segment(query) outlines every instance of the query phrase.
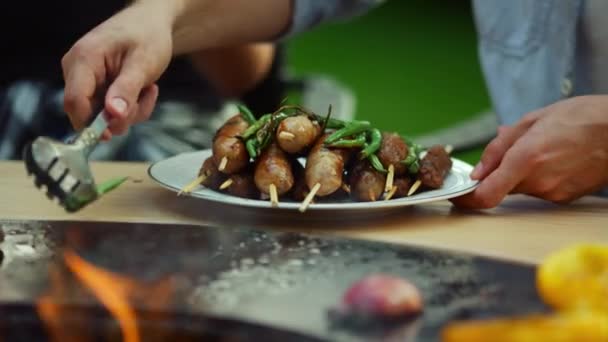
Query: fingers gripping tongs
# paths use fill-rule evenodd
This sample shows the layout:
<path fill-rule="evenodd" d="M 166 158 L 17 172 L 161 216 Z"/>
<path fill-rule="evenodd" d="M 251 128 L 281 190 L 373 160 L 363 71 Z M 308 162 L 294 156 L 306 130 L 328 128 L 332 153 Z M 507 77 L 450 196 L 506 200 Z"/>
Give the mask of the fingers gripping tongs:
<path fill-rule="evenodd" d="M 104 111 L 101 111 L 90 125 L 79 133 L 77 137 L 70 143 L 64 143 L 48 137 L 39 137 L 25 147 L 23 158 L 28 174 L 34 176 L 34 182 L 36 186 L 46 193 L 48 198 L 55 200 L 69 212 L 76 211 L 98 198 L 97 186 L 88 163 L 89 155 L 98 144 L 103 133 L 108 126 Z"/>

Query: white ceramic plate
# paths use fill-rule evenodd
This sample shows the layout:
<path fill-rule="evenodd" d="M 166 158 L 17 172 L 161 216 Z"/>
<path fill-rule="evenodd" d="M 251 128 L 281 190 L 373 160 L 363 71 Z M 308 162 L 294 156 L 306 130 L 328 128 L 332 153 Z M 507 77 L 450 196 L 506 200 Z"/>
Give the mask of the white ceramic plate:
<path fill-rule="evenodd" d="M 366 210 L 398 207 L 444 200 L 473 192 L 478 182 L 470 180 L 469 175 L 473 168 L 470 164 L 453 158 L 453 166 L 451 172 L 445 179 L 444 186 L 440 189 L 422 192 L 411 196 L 387 201 L 365 202 L 354 202 L 316 203 L 309 206 L 308 210 Z M 148 170 L 150 177 L 160 185 L 177 193 L 185 186 L 197 177 L 202 162 L 212 154 L 211 149 L 195 152 L 181 154 L 152 164 Z M 262 208 L 272 208 L 270 201 L 247 199 L 224 194 L 201 186 L 190 194 L 190 196 L 211 201 L 223 203 L 229 205 Z M 281 202 L 275 209 L 299 210 L 300 203 L 293 202 Z"/>

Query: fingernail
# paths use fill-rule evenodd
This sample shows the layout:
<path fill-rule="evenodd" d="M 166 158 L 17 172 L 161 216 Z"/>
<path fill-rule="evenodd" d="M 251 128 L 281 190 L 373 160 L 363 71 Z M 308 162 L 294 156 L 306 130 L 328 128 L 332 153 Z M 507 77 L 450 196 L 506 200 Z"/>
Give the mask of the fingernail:
<path fill-rule="evenodd" d="M 122 116 L 126 115 L 127 106 L 127 102 L 123 99 L 119 97 L 116 97 L 111 100 L 111 104 L 113 108 L 116 112 Z"/>
<path fill-rule="evenodd" d="M 479 162 L 472 171 L 471 176 L 472 179 L 478 179 L 480 176 L 483 170 L 483 166 L 482 162 Z"/>

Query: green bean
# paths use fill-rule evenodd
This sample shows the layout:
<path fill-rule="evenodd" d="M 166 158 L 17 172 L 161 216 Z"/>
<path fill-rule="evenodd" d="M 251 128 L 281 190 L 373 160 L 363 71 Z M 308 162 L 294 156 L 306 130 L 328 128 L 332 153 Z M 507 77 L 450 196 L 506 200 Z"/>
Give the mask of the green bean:
<path fill-rule="evenodd" d="M 277 128 L 281 121 L 285 119 L 291 115 L 282 112 L 275 115 L 272 115 L 270 120 L 264 123 L 263 125 L 256 133 L 257 146 L 258 154 L 268 146 L 272 141 Z"/>
<path fill-rule="evenodd" d="M 408 156 L 402 161 L 408 168 L 408 172 L 411 174 L 418 174 L 420 167 L 420 153 L 425 150 L 421 145 L 413 143 L 409 143 Z"/>
<path fill-rule="evenodd" d="M 317 121 L 320 123 L 325 123 L 326 130 L 327 129 L 340 129 L 346 126 L 346 122 L 342 120 L 334 118 L 329 118 L 327 121 L 327 117 L 323 117 L 319 115 L 313 114 L 315 115 L 309 115 L 312 119 Z"/>
<path fill-rule="evenodd" d="M 349 136 L 366 131 L 370 128 L 370 123 L 367 121 L 352 121 L 342 128 L 338 130 L 332 134 L 325 140 L 325 144 L 330 144 L 336 141 L 345 137 Z"/>
<path fill-rule="evenodd" d="M 416 153 L 416 156 L 419 156 L 421 152 L 422 152 L 426 149 L 425 148 L 418 144 L 415 144 L 414 142 L 413 146 Z"/>
<path fill-rule="evenodd" d="M 324 120 L 321 128 L 321 132 L 325 132 L 326 129 L 329 121 L 331 119 L 332 107 L 333 106 L 329 105 L 328 110 L 328 112 Z"/>
<path fill-rule="evenodd" d="M 380 161 L 376 154 L 372 154 L 368 156 L 368 161 L 369 159 L 370 163 L 374 169 L 382 173 L 386 173 L 387 172 L 386 170 Z"/>
<path fill-rule="evenodd" d="M 293 111 L 296 113 L 302 112 L 303 113 L 309 114 L 310 112 L 300 106 L 294 105 L 282 105 L 276 110 L 275 110 L 273 114 L 277 114 L 281 112 L 285 112 L 289 110 L 292 111 Z"/>
<path fill-rule="evenodd" d="M 257 131 L 261 129 L 265 124 L 271 120 L 272 114 L 265 114 L 257 121 L 253 124 L 248 127 L 241 135 L 241 138 L 246 139 L 247 139 L 258 132 Z"/>
<path fill-rule="evenodd" d="M 243 105 L 237 105 L 237 107 L 242 116 L 249 125 L 253 125 L 256 121 L 256 119 L 252 112 L 245 106 Z"/>
<path fill-rule="evenodd" d="M 291 116 L 291 115 L 282 112 L 277 114 L 273 114 L 269 122 L 265 123 L 258 133 L 263 132 L 262 134 L 264 135 L 265 139 L 269 136 L 272 137 L 278 127 L 279 124 L 285 119 Z"/>
<path fill-rule="evenodd" d="M 370 143 L 363 149 L 361 153 L 362 157 L 368 157 L 368 156 L 377 152 L 381 145 L 382 139 L 382 134 L 380 130 L 375 128 L 369 132 L 370 138 Z"/>
<path fill-rule="evenodd" d="M 345 127 L 346 123 L 343 121 L 338 119 L 332 118 L 328 119 L 325 124 L 326 129 L 340 129 L 344 127 Z"/>
<path fill-rule="evenodd" d="M 331 144 L 329 144 L 330 147 L 345 148 L 361 147 L 365 145 L 366 142 L 366 138 L 365 134 L 360 134 L 354 139 L 342 139 L 335 142 Z"/>
<path fill-rule="evenodd" d="M 409 173 L 413 174 L 417 174 L 419 171 L 420 165 L 418 160 L 416 160 L 410 165 L 408 169 Z"/>
<path fill-rule="evenodd" d="M 257 155 L 260 155 L 263 150 L 267 147 L 272 139 L 271 134 L 272 130 L 268 128 L 271 124 L 269 121 L 267 124 L 256 133 L 256 138 L 254 139 L 256 142 L 256 147 Z"/>
<path fill-rule="evenodd" d="M 259 151 L 261 151 L 265 149 L 272 141 L 273 135 L 274 130 L 269 130 L 262 140 L 259 147 Z"/>
<path fill-rule="evenodd" d="M 271 129 L 272 123 L 271 121 L 266 121 L 262 126 L 255 134 L 257 140 L 259 144 L 263 144 L 262 143 L 266 138 L 268 135 L 268 131 Z"/>
<path fill-rule="evenodd" d="M 111 191 L 119 186 L 125 182 L 129 177 L 120 177 L 118 178 L 111 179 L 100 184 L 96 188 L 96 193 L 91 194 L 87 197 L 78 196 L 74 195 L 69 195 L 63 202 L 66 210 L 69 212 L 74 212 L 78 210 L 92 202 L 97 199 L 101 196 Z"/>
<path fill-rule="evenodd" d="M 309 116 L 311 120 L 319 121 L 319 123 L 323 123 L 326 129 L 339 129 L 345 127 L 347 123 L 344 121 L 339 119 L 331 118 L 328 119 L 327 116 L 324 117 L 314 113 L 300 106 L 294 105 L 286 105 L 279 108 L 276 112 L 287 110 L 295 110 L 295 114 L 305 114 Z"/>
<path fill-rule="evenodd" d="M 102 183 L 97 186 L 97 191 L 99 195 L 102 195 L 107 193 L 118 187 L 128 179 L 128 177 L 119 177 L 121 178 L 117 178 L 111 179 Z"/>
<path fill-rule="evenodd" d="M 416 143 L 410 138 L 404 135 L 401 135 L 401 137 L 404 141 L 408 147 L 414 147 L 414 148 L 417 153 L 418 154 L 426 149 L 422 146 Z"/>
<path fill-rule="evenodd" d="M 66 211 L 70 212 L 74 212 L 78 210 L 92 202 L 98 198 L 98 194 L 93 194 L 88 197 L 81 197 L 73 195 L 69 195 L 64 201 L 63 203 L 66 210 Z"/>
<path fill-rule="evenodd" d="M 278 123 L 279 123 L 285 119 L 291 116 L 294 116 L 291 114 L 287 114 L 283 112 L 281 112 L 273 116 L 271 121 L 278 125 Z"/>
<path fill-rule="evenodd" d="M 251 138 L 246 141 L 246 148 L 251 159 L 255 159 L 257 156 L 258 143 L 256 139 Z"/>
<path fill-rule="evenodd" d="M 407 166 L 409 166 L 413 163 L 418 159 L 414 153 L 410 152 L 408 152 L 408 156 L 402 161 L 401 162 Z"/>

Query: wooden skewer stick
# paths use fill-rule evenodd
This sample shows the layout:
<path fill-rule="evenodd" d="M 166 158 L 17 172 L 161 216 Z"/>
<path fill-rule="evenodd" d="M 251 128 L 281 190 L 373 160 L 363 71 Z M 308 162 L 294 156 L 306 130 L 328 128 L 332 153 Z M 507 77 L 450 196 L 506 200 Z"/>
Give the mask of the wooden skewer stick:
<path fill-rule="evenodd" d="M 185 186 L 179 191 L 177 195 L 180 196 L 183 194 L 189 193 L 197 187 L 202 183 L 204 182 L 207 177 L 206 175 L 202 174 L 190 183 Z"/>
<path fill-rule="evenodd" d="M 408 192 L 407 196 L 411 196 L 413 193 L 417 191 L 421 184 L 421 182 L 420 180 L 416 180 L 416 181 L 411 187 Z"/>
<path fill-rule="evenodd" d="M 218 168 L 219 171 L 224 171 L 228 163 L 228 160 L 226 156 L 224 156 L 221 160 L 219 165 Z"/>
<path fill-rule="evenodd" d="M 270 184 L 269 189 L 270 198 L 272 206 L 276 207 L 278 204 L 279 203 L 277 189 L 275 184 Z"/>
<path fill-rule="evenodd" d="M 320 182 L 315 184 L 315 185 L 308 194 L 302 203 L 299 209 L 300 212 L 305 212 L 319 190 L 321 186 Z"/>
<path fill-rule="evenodd" d="M 453 146 L 448 144 L 449 145 L 447 145 L 444 147 L 445 151 L 447 154 L 451 154 L 453 150 Z"/>
<path fill-rule="evenodd" d="M 348 194 L 352 193 L 351 192 L 351 189 L 349 185 L 345 183 L 343 183 L 341 187 L 343 191 L 344 191 Z"/>
<path fill-rule="evenodd" d="M 397 186 L 393 186 L 389 192 L 385 194 L 384 199 L 388 201 L 389 200 L 393 197 L 397 190 Z"/>
<path fill-rule="evenodd" d="M 233 179 L 230 178 L 220 185 L 219 189 L 222 190 L 224 190 L 230 187 L 233 183 Z"/>
<path fill-rule="evenodd" d="M 393 189 L 394 177 L 394 166 L 392 163 L 388 168 L 388 172 L 386 180 L 385 190 L 383 191 L 387 192 L 391 191 L 392 187 Z"/>
<path fill-rule="evenodd" d="M 279 139 L 290 141 L 292 141 L 296 137 L 293 133 L 284 131 L 283 131 L 279 133 Z"/>

